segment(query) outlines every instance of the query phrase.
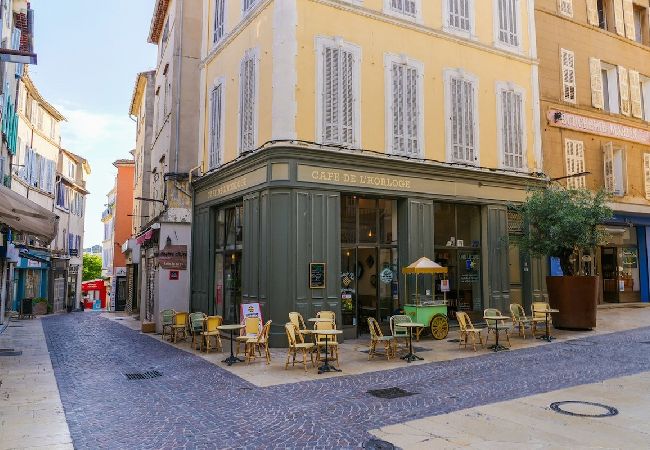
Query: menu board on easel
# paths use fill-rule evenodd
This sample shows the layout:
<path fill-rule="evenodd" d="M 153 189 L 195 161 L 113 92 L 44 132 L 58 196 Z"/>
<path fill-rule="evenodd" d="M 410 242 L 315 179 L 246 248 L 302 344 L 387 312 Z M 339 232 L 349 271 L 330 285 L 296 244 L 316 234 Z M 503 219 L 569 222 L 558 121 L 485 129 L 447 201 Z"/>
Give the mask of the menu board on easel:
<path fill-rule="evenodd" d="M 310 279 L 309 283 L 310 289 L 324 289 L 326 286 L 325 282 L 326 278 L 326 263 L 310 263 Z"/>

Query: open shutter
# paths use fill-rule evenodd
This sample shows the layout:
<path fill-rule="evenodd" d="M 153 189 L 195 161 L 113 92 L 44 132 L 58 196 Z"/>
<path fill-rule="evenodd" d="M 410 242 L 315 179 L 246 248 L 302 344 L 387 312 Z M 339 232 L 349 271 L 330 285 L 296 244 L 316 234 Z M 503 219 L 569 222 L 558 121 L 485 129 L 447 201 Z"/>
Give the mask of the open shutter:
<path fill-rule="evenodd" d="M 650 153 L 644 153 L 644 160 L 643 165 L 644 171 L 645 193 L 645 195 L 646 199 L 650 200 Z"/>
<path fill-rule="evenodd" d="M 393 152 L 400 153 L 404 151 L 404 122 L 403 118 L 404 114 L 404 106 L 403 80 L 405 67 L 402 65 L 394 63 L 392 67 L 392 122 L 393 128 L 392 132 L 393 136 Z"/>
<path fill-rule="evenodd" d="M 610 193 L 614 193 L 615 185 L 614 163 L 613 146 L 612 142 L 609 142 L 603 145 L 604 169 L 604 183 L 605 191 Z"/>
<path fill-rule="evenodd" d="M 354 109 L 353 86 L 353 72 L 354 58 L 351 52 L 347 51 L 341 50 L 341 105 L 340 109 L 341 113 L 341 143 L 350 145 L 354 144 L 354 137 L 353 132 L 354 126 Z"/>
<path fill-rule="evenodd" d="M 621 66 L 618 66 L 618 80 L 619 84 L 620 104 L 620 108 L 621 114 L 628 116 L 630 115 L 630 97 L 628 77 L 628 73 L 627 69 Z"/>
<path fill-rule="evenodd" d="M 563 15 L 570 17 L 573 17 L 573 4 L 572 0 L 557 0 L 558 6 L 557 4 L 558 10 L 558 12 Z"/>
<path fill-rule="evenodd" d="M 634 13 L 633 0 L 623 0 L 624 19 L 625 29 L 625 34 L 628 39 L 635 40 L 636 38 L 636 34 L 634 17 Z"/>
<path fill-rule="evenodd" d="M 613 3 L 614 17 L 615 25 L 615 29 L 616 33 L 622 36 L 625 36 L 625 26 L 623 4 L 623 0 L 614 0 Z"/>
<path fill-rule="evenodd" d="M 587 9 L 587 13 L 588 23 L 594 26 L 599 26 L 599 19 L 597 5 L 597 0 L 586 0 Z"/>
<path fill-rule="evenodd" d="M 642 101 L 640 79 L 638 71 L 632 70 L 628 70 L 629 82 L 630 98 L 631 108 L 631 112 L 634 117 L 638 118 L 642 118 L 643 114 Z"/>
<path fill-rule="evenodd" d="M 590 57 L 590 76 L 591 80 L 592 102 L 592 107 L 599 109 L 603 109 L 604 105 L 603 83 L 601 71 L 601 60 L 596 58 Z"/>
<path fill-rule="evenodd" d="M 323 71 L 324 69 L 323 79 L 323 142 L 339 142 L 338 126 L 339 122 L 339 107 L 338 103 L 339 93 L 339 49 L 329 47 L 324 49 L 323 58 Z"/>
<path fill-rule="evenodd" d="M 562 49 L 560 54 L 561 60 L 563 96 L 563 101 L 572 103 L 576 103 L 576 92 L 575 69 L 575 59 L 573 51 Z"/>
<path fill-rule="evenodd" d="M 415 155 L 419 154 L 418 143 L 418 91 L 417 87 L 418 83 L 418 77 L 417 70 L 412 67 L 408 67 L 406 70 L 406 121 L 405 131 L 408 139 L 407 146 L 407 150 L 409 154 Z"/>
<path fill-rule="evenodd" d="M 566 175 L 569 176 L 576 174 L 585 172 L 584 157 L 584 143 L 580 141 L 565 139 L 565 153 Z M 573 189 L 578 188 L 586 188 L 584 176 L 567 178 L 567 188 Z"/>

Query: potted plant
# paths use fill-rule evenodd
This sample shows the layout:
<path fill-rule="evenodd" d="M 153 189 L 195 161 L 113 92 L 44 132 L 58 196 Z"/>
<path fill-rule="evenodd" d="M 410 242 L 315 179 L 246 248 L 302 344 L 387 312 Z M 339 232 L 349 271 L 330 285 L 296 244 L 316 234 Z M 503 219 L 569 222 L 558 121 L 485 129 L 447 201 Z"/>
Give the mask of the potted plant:
<path fill-rule="evenodd" d="M 49 312 L 47 299 L 41 297 L 37 297 L 32 300 L 33 309 L 33 313 L 36 315 L 44 315 L 48 313 Z"/>
<path fill-rule="evenodd" d="M 593 329 L 596 325 L 596 310 L 600 277 L 581 274 L 576 270 L 579 251 L 589 252 L 606 241 L 607 235 L 602 226 L 605 221 L 611 218 L 613 212 L 606 204 L 609 195 L 602 191 L 594 192 L 583 189 L 566 189 L 562 187 L 551 186 L 545 188 L 532 190 L 525 202 L 513 207 L 521 216 L 524 225 L 522 234 L 514 240 L 524 254 L 543 257 L 554 256 L 558 258 L 562 269 L 563 276 L 546 276 L 550 307 L 560 310 L 553 317 L 554 326 L 558 328 L 575 329 Z"/>

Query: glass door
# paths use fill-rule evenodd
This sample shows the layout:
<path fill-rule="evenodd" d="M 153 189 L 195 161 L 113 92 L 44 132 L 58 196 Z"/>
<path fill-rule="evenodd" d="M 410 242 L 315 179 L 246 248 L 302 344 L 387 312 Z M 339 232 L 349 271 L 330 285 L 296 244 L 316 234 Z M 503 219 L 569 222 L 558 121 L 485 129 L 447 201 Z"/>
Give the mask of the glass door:
<path fill-rule="evenodd" d="M 379 307 L 377 319 L 381 326 L 387 330 L 389 329 L 389 319 L 399 308 L 399 283 L 398 256 L 396 248 L 381 248 L 379 251 L 379 260 L 377 266 L 377 284 L 379 303 Z"/>
<path fill-rule="evenodd" d="M 618 272 L 617 251 L 616 247 L 602 247 L 601 252 L 602 271 L 603 279 L 603 300 L 607 302 L 619 302 L 618 276 Z"/>

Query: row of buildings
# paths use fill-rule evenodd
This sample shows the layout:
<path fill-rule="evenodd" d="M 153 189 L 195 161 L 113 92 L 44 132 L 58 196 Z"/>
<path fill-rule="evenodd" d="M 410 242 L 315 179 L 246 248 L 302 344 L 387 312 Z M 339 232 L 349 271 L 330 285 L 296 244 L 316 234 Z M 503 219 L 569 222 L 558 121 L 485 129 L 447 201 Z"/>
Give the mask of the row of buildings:
<path fill-rule="evenodd" d="M 20 310 L 22 299 L 47 299 L 48 311 L 55 312 L 78 307 L 81 295 L 82 259 L 86 189 L 86 180 L 90 173 L 90 166 L 87 160 L 63 147 L 61 142 L 60 127 L 66 118 L 42 96 L 29 75 L 29 64 L 37 62 L 33 47 L 34 25 L 34 13 L 28 1 L 14 0 L 0 4 L 0 17 L 2 21 L 0 60 L 2 147 L 0 155 L 0 289 L 1 298 L 0 321 L 6 310 Z"/>
<path fill-rule="evenodd" d="M 555 182 L 571 187 L 609 190 L 615 217 L 607 226 L 612 242 L 581 257 L 582 272 L 601 275 L 604 301 L 649 301 L 647 227 L 650 223 L 650 27 L 648 0 L 156 0 L 148 40 L 159 48 L 156 69 L 138 74 L 128 113 L 137 120 L 130 238 L 123 242 L 126 307 L 139 309 L 142 321 L 159 323 L 159 312 L 167 307 L 223 315 L 226 321 L 238 321 L 242 303 L 260 303 L 265 318 L 273 319 L 272 341 L 280 344 L 288 311 L 299 311 L 307 318 L 323 308 L 336 311 L 347 337 L 356 336 L 368 316 L 383 322 L 405 301 L 399 268 L 424 255 L 450 268 L 448 297 L 455 308 L 477 313 L 487 306 L 505 309 L 511 301 L 525 304 L 544 298 L 548 261 L 527 258 L 506 241 L 522 227 L 507 205 L 524 200 L 527 188 Z"/>

